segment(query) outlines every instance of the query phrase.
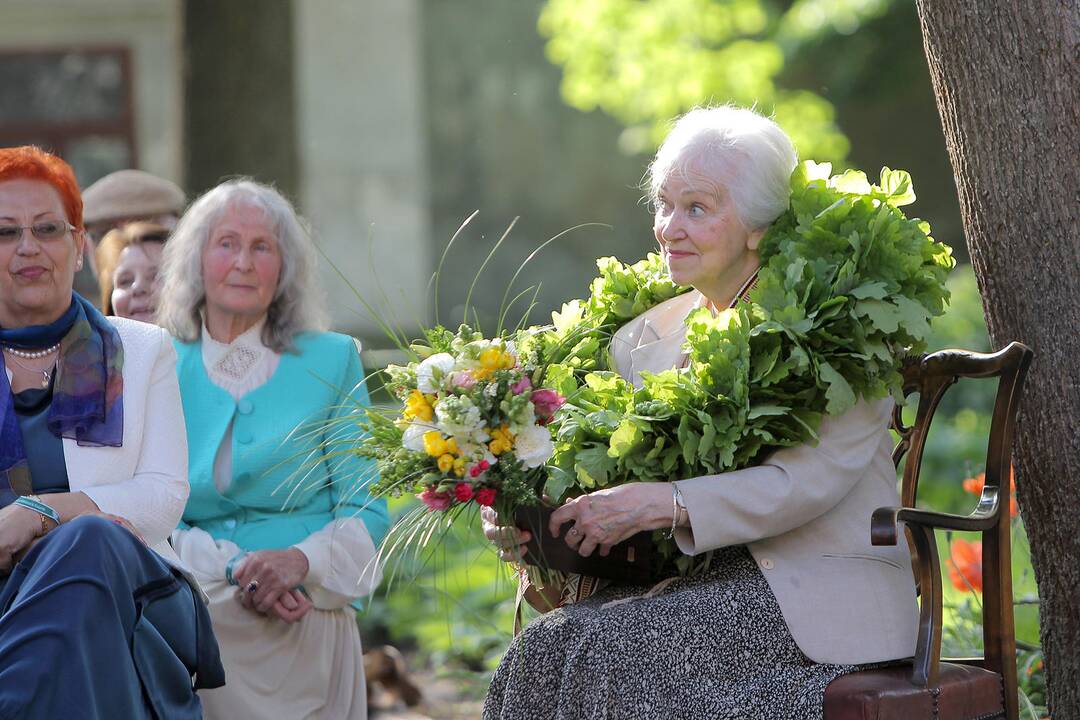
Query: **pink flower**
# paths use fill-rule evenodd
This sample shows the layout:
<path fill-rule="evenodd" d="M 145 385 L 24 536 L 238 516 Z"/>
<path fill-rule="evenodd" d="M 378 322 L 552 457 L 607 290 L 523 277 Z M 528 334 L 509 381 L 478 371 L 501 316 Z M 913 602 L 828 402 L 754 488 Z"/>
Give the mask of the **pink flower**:
<path fill-rule="evenodd" d="M 566 401 L 565 397 L 558 394 L 555 390 L 545 388 L 534 391 L 531 396 L 531 400 L 534 406 L 536 415 L 541 421 L 541 424 L 546 424 L 552 418 L 555 413 Z"/>
<path fill-rule="evenodd" d="M 468 390 L 475 386 L 476 380 L 472 374 L 466 371 L 455 371 L 451 377 L 451 384 L 455 387 Z"/>
<path fill-rule="evenodd" d="M 517 383 L 513 384 L 510 388 L 514 395 L 519 395 L 532 388 L 531 382 L 528 376 L 523 376 Z"/>
<path fill-rule="evenodd" d="M 482 506 L 489 507 L 494 503 L 496 496 L 496 490 L 491 488 L 484 488 L 476 491 L 475 498 L 476 502 Z"/>
<path fill-rule="evenodd" d="M 454 496 L 457 501 L 461 503 L 467 502 L 473 498 L 473 488 L 469 483 L 463 482 L 458 482 L 454 488 Z"/>
<path fill-rule="evenodd" d="M 452 498 L 450 494 L 446 492 L 438 492 L 429 487 L 417 496 L 428 508 L 429 512 L 437 510 L 443 511 L 448 509 L 452 503 Z"/>

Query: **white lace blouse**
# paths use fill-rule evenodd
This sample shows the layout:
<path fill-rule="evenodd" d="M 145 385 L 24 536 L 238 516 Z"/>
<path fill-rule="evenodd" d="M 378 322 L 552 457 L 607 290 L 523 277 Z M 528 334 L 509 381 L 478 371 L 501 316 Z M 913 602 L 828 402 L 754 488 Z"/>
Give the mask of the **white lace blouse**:
<path fill-rule="evenodd" d="M 315 585 L 342 598 L 352 599 L 368 594 L 378 582 L 377 572 L 374 568 L 375 546 L 363 522 L 360 518 L 343 518 L 332 521 L 294 546 L 308 557 L 309 571 L 305 583 L 310 593 Z M 265 322 L 265 318 L 229 343 L 222 343 L 212 338 L 204 325 L 202 329 L 202 357 L 209 379 L 237 400 L 269 381 L 277 369 L 282 355 L 262 344 L 261 335 Z M 213 479 L 218 491 L 224 493 L 232 483 L 232 425 L 231 421 L 214 458 Z"/>

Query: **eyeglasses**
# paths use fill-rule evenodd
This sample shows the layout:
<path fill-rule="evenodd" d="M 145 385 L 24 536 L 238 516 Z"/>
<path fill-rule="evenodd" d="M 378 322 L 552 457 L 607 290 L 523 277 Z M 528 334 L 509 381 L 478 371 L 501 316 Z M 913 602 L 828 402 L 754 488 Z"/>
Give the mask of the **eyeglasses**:
<path fill-rule="evenodd" d="M 40 241 L 54 240 L 59 238 L 69 231 L 76 231 L 75 227 L 66 221 L 48 220 L 27 226 L 11 225 L 0 225 L 0 243 L 15 242 L 20 242 L 24 230 L 30 230 L 33 236 Z"/>

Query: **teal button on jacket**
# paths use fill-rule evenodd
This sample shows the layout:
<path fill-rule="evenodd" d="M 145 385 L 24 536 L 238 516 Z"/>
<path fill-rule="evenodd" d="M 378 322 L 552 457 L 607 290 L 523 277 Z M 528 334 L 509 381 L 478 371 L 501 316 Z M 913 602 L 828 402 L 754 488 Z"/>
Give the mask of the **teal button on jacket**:
<path fill-rule="evenodd" d="M 350 337 L 335 333 L 302 333 L 295 338 L 296 352 L 284 352 L 272 378 L 235 402 L 231 395 L 211 382 L 204 367 L 200 342 L 176 343 L 178 359 L 177 369 L 188 433 L 190 496 L 183 517 L 184 524 L 201 528 L 216 539 L 232 541 L 245 550 L 282 549 L 296 544 L 337 518 L 361 517 L 377 548 L 390 524 L 385 500 L 373 500 L 359 484 L 376 476 L 372 462 L 348 454 L 325 457 L 319 446 L 330 436 L 335 440 L 358 438 L 359 430 L 353 422 L 333 422 L 370 403 L 355 342 Z M 222 494 L 213 481 L 214 458 L 232 420 L 232 482 Z"/>

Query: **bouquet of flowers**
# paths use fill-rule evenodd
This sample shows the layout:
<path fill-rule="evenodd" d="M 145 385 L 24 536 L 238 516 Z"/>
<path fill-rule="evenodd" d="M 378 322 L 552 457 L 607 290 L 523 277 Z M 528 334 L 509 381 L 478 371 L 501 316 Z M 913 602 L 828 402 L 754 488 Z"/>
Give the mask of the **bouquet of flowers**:
<path fill-rule="evenodd" d="M 378 496 L 415 492 L 429 511 L 460 511 L 469 507 L 498 505 L 507 509 L 536 503 L 548 475 L 545 467 L 555 449 L 548 425 L 566 399 L 550 388 L 533 386 L 538 369 L 520 358 L 514 334 L 489 340 L 463 324 L 455 334 L 441 327 L 426 332 L 424 341 L 411 345 L 416 361 L 386 368 L 388 391 L 401 402 L 400 411 L 392 416 L 369 409 L 365 423 L 367 434 L 356 452 L 376 460 L 381 474 L 369 490 Z"/>

